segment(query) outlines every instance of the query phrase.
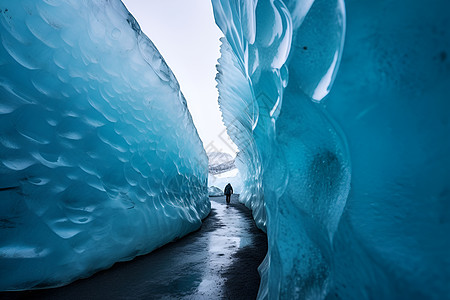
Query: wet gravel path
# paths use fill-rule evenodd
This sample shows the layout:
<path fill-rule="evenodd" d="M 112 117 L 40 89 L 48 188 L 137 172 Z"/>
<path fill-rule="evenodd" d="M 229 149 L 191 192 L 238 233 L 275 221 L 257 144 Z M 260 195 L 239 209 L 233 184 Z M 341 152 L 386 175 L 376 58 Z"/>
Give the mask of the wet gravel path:
<path fill-rule="evenodd" d="M 251 216 L 251 212 L 237 200 L 238 195 L 233 195 L 230 206 L 225 204 L 225 197 L 211 197 L 212 210 L 210 214 L 204 221 L 201 229 L 175 242 L 169 244 L 147 255 L 138 257 L 128 262 L 117 263 L 110 269 L 97 273 L 90 278 L 79 280 L 65 287 L 43 290 L 7 293 L 0 293 L 0 299 L 79 299 L 256 299 L 260 279 L 257 270 L 267 251 L 267 242 L 266 235 L 257 228 Z"/>

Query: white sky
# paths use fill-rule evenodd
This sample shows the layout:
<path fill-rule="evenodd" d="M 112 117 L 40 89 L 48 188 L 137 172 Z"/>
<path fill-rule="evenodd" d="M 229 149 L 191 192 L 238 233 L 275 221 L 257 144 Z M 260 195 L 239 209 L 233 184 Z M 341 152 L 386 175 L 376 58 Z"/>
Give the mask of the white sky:
<path fill-rule="evenodd" d="M 207 152 L 214 151 L 226 152 L 235 155 L 236 147 L 231 141 L 225 131 L 217 101 L 218 95 L 215 78 L 216 72 L 215 66 L 220 55 L 219 50 L 221 32 L 215 24 L 213 14 L 211 2 L 207 0 L 121 0 L 139 23 L 142 31 L 151 39 L 160 52 L 180 83 L 181 90 L 186 98 L 193 120 Z"/>

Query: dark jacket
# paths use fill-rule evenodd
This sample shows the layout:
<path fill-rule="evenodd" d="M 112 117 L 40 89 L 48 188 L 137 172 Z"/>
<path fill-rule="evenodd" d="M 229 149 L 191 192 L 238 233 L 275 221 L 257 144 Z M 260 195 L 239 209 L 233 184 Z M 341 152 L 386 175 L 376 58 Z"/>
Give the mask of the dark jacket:
<path fill-rule="evenodd" d="M 233 194 L 233 189 L 231 185 L 232 184 L 227 184 L 224 190 L 224 194 L 226 195 L 230 195 Z"/>

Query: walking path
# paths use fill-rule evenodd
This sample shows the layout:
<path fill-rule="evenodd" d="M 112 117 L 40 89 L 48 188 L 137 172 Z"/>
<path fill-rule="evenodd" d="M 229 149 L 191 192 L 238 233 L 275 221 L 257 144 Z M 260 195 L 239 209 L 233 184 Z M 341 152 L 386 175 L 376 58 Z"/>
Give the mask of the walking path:
<path fill-rule="evenodd" d="M 267 251 L 267 242 L 266 235 L 257 229 L 250 212 L 246 207 L 238 202 L 238 195 L 233 195 L 230 206 L 225 204 L 225 197 L 210 197 L 212 208 L 209 217 L 204 220 L 201 229 L 173 243 L 167 245 L 147 255 L 138 257 L 131 261 L 115 264 L 112 268 L 100 272 L 89 278 L 77 281 L 67 286 L 54 289 L 8 293 L 0 294 L 0 298 L 13 299 L 29 299 L 30 297 L 44 299 L 229 299 L 256 299 L 259 283 L 257 268 L 262 261 Z"/>

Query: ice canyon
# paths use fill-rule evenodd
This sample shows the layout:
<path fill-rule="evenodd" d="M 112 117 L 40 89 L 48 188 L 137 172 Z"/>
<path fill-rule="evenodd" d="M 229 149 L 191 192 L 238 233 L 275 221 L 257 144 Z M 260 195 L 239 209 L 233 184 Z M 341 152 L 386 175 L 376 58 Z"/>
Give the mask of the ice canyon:
<path fill-rule="evenodd" d="M 215 21 L 224 34 L 216 77 L 223 120 L 239 151 L 236 161 L 243 183 L 240 199 L 252 210 L 257 225 L 268 234 L 269 251 L 260 269 L 261 281 L 259 299 L 450 299 L 450 119 L 450 22 L 448 1 L 337 0 L 212 0 Z M 208 160 L 176 79 L 149 38 L 140 30 L 139 25 L 119 0 L 26 0 L 14 1 L 0 0 L 0 290 L 18 290 L 62 285 L 152 250 L 198 228 L 210 209 L 207 186 Z"/>

